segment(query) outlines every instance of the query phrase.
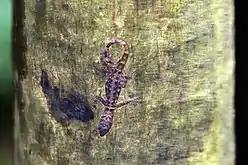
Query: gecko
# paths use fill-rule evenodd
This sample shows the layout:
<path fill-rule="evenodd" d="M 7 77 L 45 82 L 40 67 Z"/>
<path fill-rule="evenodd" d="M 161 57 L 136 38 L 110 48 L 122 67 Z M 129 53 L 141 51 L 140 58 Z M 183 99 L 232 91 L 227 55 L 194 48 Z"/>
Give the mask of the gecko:
<path fill-rule="evenodd" d="M 100 121 L 99 124 L 98 129 L 100 136 L 103 136 L 109 132 L 112 126 L 113 122 L 114 113 L 116 109 L 121 107 L 122 106 L 137 100 L 139 98 L 137 97 L 131 98 L 121 102 L 117 103 L 122 88 L 125 88 L 127 81 L 131 79 L 132 77 L 131 75 L 125 74 L 123 70 L 125 66 L 129 56 L 129 48 L 126 42 L 120 39 L 117 38 L 109 40 L 106 46 L 103 50 L 102 55 L 100 60 L 101 62 L 101 68 L 104 72 L 107 78 L 106 77 L 105 88 L 105 97 L 103 98 L 99 96 L 96 96 L 96 99 L 101 102 L 104 106 L 104 110 L 100 117 Z M 118 44 L 122 45 L 123 49 L 123 51 L 122 55 L 119 60 L 115 63 L 111 58 L 111 55 L 109 51 L 110 46 L 114 44 Z"/>

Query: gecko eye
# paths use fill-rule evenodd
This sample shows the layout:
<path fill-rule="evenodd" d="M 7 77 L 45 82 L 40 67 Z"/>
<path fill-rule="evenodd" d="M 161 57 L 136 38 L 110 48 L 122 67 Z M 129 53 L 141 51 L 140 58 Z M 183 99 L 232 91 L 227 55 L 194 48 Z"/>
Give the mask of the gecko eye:
<path fill-rule="evenodd" d="M 108 133 L 111 127 L 111 125 L 101 123 L 98 128 L 100 136 L 103 136 Z"/>

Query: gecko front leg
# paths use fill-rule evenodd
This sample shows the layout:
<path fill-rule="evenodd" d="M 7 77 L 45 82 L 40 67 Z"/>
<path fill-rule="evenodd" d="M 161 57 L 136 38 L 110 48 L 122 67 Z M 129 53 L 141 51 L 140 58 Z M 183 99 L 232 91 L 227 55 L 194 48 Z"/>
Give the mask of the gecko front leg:
<path fill-rule="evenodd" d="M 127 100 L 119 102 L 116 106 L 116 108 L 120 108 L 120 107 L 128 104 L 132 102 L 139 102 L 140 101 L 139 97 L 133 97 L 135 98 L 131 98 Z"/>
<path fill-rule="evenodd" d="M 95 99 L 100 102 L 104 105 L 107 106 L 106 100 L 103 98 L 99 96 L 95 96 Z"/>

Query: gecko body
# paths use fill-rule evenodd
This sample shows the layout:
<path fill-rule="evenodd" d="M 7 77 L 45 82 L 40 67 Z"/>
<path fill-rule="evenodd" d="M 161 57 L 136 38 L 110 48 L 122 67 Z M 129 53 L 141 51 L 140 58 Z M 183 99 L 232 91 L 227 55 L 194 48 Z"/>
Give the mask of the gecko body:
<path fill-rule="evenodd" d="M 99 101 L 105 106 L 102 114 L 100 118 L 100 122 L 98 128 L 100 136 L 103 136 L 108 133 L 113 123 L 114 112 L 116 108 L 118 108 L 131 102 L 137 99 L 133 98 L 117 103 L 122 88 L 124 88 L 127 82 L 131 77 L 123 72 L 123 70 L 125 66 L 129 56 L 129 48 L 126 42 L 120 39 L 111 39 L 113 40 L 109 40 L 107 44 L 102 53 L 101 60 L 101 62 L 102 68 L 106 75 L 105 90 L 105 97 L 103 98 L 99 96 L 96 97 L 98 101 Z M 121 57 L 116 63 L 112 61 L 110 52 L 109 51 L 110 46 L 114 44 L 118 44 L 122 45 L 123 49 L 123 52 Z"/>

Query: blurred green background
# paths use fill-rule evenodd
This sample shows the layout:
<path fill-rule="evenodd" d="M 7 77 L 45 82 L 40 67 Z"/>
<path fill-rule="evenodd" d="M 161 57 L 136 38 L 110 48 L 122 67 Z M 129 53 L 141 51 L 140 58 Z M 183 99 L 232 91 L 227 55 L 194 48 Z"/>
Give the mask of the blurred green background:
<path fill-rule="evenodd" d="M 11 150 L 12 146 L 13 126 L 13 112 L 12 114 L 13 106 L 13 86 L 12 63 L 11 55 L 12 55 L 11 49 L 12 44 L 11 40 L 12 34 L 12 2 L 7 0 L 2 0 L 0 7 L 0 51 L 1 49 L 0 56 L 0 165 L 9 165 L 11 161 Z"/>
<path fill-rule="evenodd" d="M 154 0 L 139 1 L 135 0 L 115 0 L 109 1 L 97 0 L 46 1 L 42 0 L 36 1 L 25 0 L 25 34 L 27 38 L 27 49 L 26 56 L 29 76 L 22 82 L 23 92 L 23 99 L 26 105 L 20 119 L 22 121 L 19 127 L 20 134 L 19 145 L 19 161 L 28 165 L 38 164 L 43 165 L 109 165 L 113 164 L 124 165 L 150 165 L 154 164 L 165 165 L 234 165 L 233 104 L 233 6 L 232 1 L 216 0 L 211 1 L 181 0 L 170 1 Z M 39 84 L 40 68 L 46 69 L 49 74 L 49 78 L 55 86 L 63 84 L 65 89 L 74 89 L 87 97 L 93 106 L 92 95 L 104 94 L 104 77 L 95 70 L 93 62 L 99 60 L 100 53 L 106 42 L 113 37 L 123 38 L 129 44 L 131 53 L 125 71 L 129 73 L 135 72 L 135 76 L 121 93 L 120 100 L 126 99 L 133 95 L 141 97 L 143 101 L 142 104 L 124 106 L 117 110 L 115 114 L 114 124 L 109 134 L 101 138 L 96 131 L 99 116 L 103 108 L 102 104 L 96 104 L 94 120 L 88 123 L 72 122 L 65 126 L 57 122 L 49 113 L 49 106 Z M 121 52 L 121 47 L 115 45 L 111 50 L 115 59 Z"/>

